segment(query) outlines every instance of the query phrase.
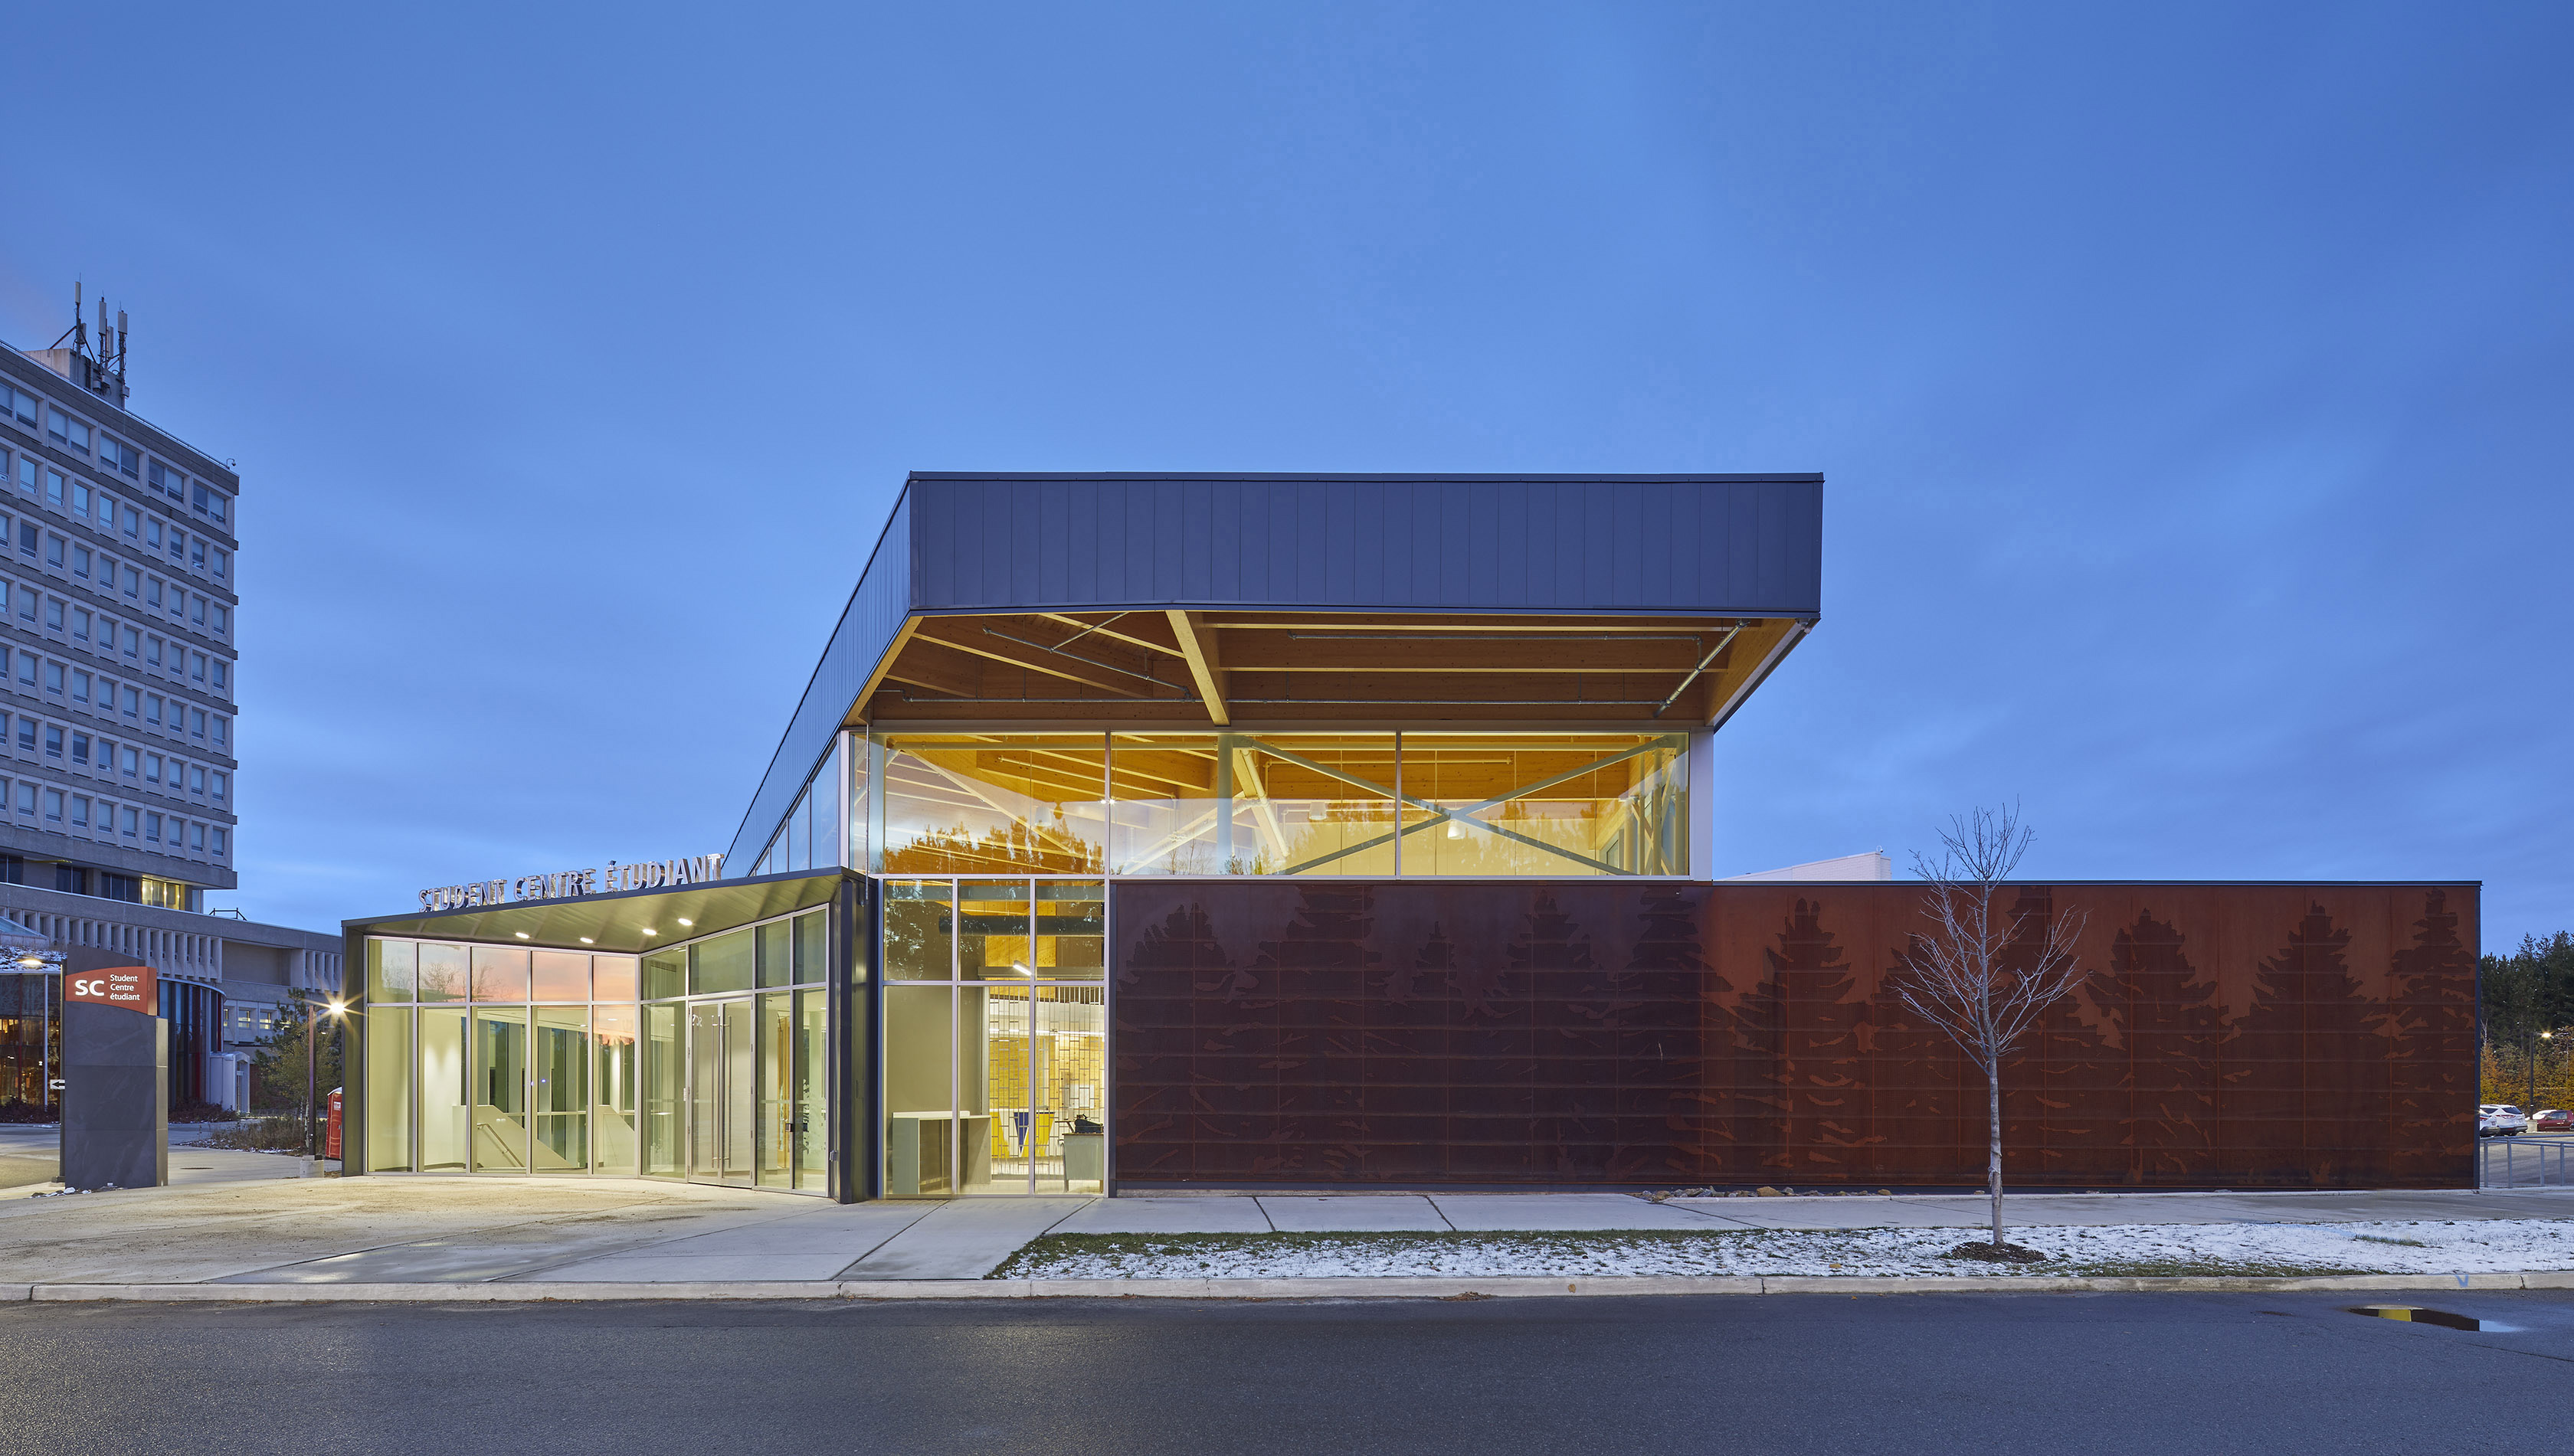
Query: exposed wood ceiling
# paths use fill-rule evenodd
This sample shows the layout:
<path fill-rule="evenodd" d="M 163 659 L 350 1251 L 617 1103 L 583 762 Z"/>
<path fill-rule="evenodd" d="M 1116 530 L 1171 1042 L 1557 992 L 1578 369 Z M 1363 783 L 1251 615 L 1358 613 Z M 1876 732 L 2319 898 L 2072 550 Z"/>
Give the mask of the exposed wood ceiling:
<path fill-rule="evenodd" d="M 925 617 L 908 622 L 852 717 L 869 724 L 1090 721 L 1184 726 L 1311 721 L 1408 723 L 1528 721 L 1709 724 L 1729 712 L 1807 627 L 1794 620 L 1278 613 L 1139 610 L 1121 613 Z"/>

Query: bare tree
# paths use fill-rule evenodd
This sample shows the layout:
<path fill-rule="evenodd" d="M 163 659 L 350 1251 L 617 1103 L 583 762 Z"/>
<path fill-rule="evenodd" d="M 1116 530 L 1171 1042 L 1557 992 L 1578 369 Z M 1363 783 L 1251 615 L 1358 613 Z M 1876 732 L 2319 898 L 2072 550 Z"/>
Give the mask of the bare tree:
<path fill-rule="evenodd" d="M 2048 914 L 2035 924 L 2029 915 L 1996 908 L 1997 898 L 2032 838 L 2013 805 L 1952 818 L 1939 833 L 1942 848 L 1935 859 L 1915 853 L 1915 869 L 1930 886 L 1923 903 L 1930 929 L 1915 936 L 1894 986 L 1904 1006 L 1950 1037 L 1982 1069 L 1988 1092 L 1988 1179 L 1993 1247 L 2003 1249 L 2000 1083 L 2002 1062 L 2017 1051 L 2046 1008 L 2072 992 L 2087 974 L 2075 964 L 2073 950 L 2086 921 L 2082 912 Z"/>

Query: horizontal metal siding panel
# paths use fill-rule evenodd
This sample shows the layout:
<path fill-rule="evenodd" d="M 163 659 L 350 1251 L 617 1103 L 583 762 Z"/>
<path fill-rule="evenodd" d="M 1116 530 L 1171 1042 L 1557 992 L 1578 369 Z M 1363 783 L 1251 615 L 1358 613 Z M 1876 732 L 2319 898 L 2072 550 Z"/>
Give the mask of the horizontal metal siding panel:
<path fill-rule="evenodd" d="M 830 744 L 846 715 L 910 612 L 914 559 L 911 494 L 907 490 L 894 512 L 852 595 L 726 853 L 732 874 L 748 873 L 750 858 L 762 850 Z"/>
<path fill-rule="evenodd" d="M 1820 613 L 1821 483 L 1809 481 L 1445 481 L 939 480 L 911 484 L 915 607 L 932 614 L 1178 606 L 1513 612 L 1631 611 L 1814 617 Z"/>

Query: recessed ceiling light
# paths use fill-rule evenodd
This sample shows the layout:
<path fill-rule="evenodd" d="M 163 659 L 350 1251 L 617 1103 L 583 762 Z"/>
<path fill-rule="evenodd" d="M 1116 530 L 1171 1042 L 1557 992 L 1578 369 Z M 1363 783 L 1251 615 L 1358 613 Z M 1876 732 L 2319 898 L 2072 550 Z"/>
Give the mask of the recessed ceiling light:
<path fill-rule="evenodd" d="M 530 938 L 529 932 L 516 932 L 516 937 L 524 940 Z"/>
<path fill-rule="evenodd" d="M 584 936 L 580 936 L 581 943 L 588 944 L 596 943 L 592 937 Z"/>
<path fill-rule="evenodd" d="M 654 935 L 658 933 L 656 929 L 647 927 L 641 932 L 646 935 Z"/>
<path fill-rule="evenodd" d="M 683 926 L 692 926 L 693 921 L 684 917 L 680 917 L 676 922 Z"/>

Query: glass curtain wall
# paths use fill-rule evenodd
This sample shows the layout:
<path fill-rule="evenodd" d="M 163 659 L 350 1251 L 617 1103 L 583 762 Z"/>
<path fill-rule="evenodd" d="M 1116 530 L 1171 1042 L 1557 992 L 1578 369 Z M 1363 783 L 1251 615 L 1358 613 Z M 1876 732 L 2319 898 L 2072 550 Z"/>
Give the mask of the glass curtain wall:
<path fill-rule="evenodd" d="M 886 874 L 930 870 L 1070 874 L 1099 874 L 1106 868 L 1106 743 L 1102 733 L 939 733 L 882 734 L 870 740 L 866 842 L 875 847 L 875 863 Z"/>
<path fill-rule="evenodd" d="M 894 875 L 973 873 L 1414 877 L 1687 875 L 1690 871 L 1689 733 L 1278 732 L 1189 731 L 1120 733 L 890 733 L 868 737 L 847 782 L 853 852 L 872 872 Z"/>
<path fill-rule="evenodd" d="M 1104 1191 L 1106 1158 L 1105 884 L 1097 879 L 907 878 L 882 885 L 884 1191 L 890 1197 Z"/>
<path fill-rule="evenodd" d="M 366 1150 L 369 1172 L 635 1172 L 636 1114 L 633 1086 L 638 961 L 632 956 L 378 937 L 368 940 L 364 1034 L 367 1049 Z"/>
<path fill-rule="evenodd" d="M 844 734 L 817 767 L 751 870 L 752 875 L 800 871 L 843 864 L 845 856 L 840 835 L 848 816 L 841 796 L 844 778 L 841 759 L 851 739 Z"/>
<path fill-rule="evenodd" d="M 641 957 L 523 946 L 370 938 L 368 945 L 366 1153 L 369 1171 L 641 1174 L 820 1192 L 827 1172 L 827 919 L 817 909 Z"/>

